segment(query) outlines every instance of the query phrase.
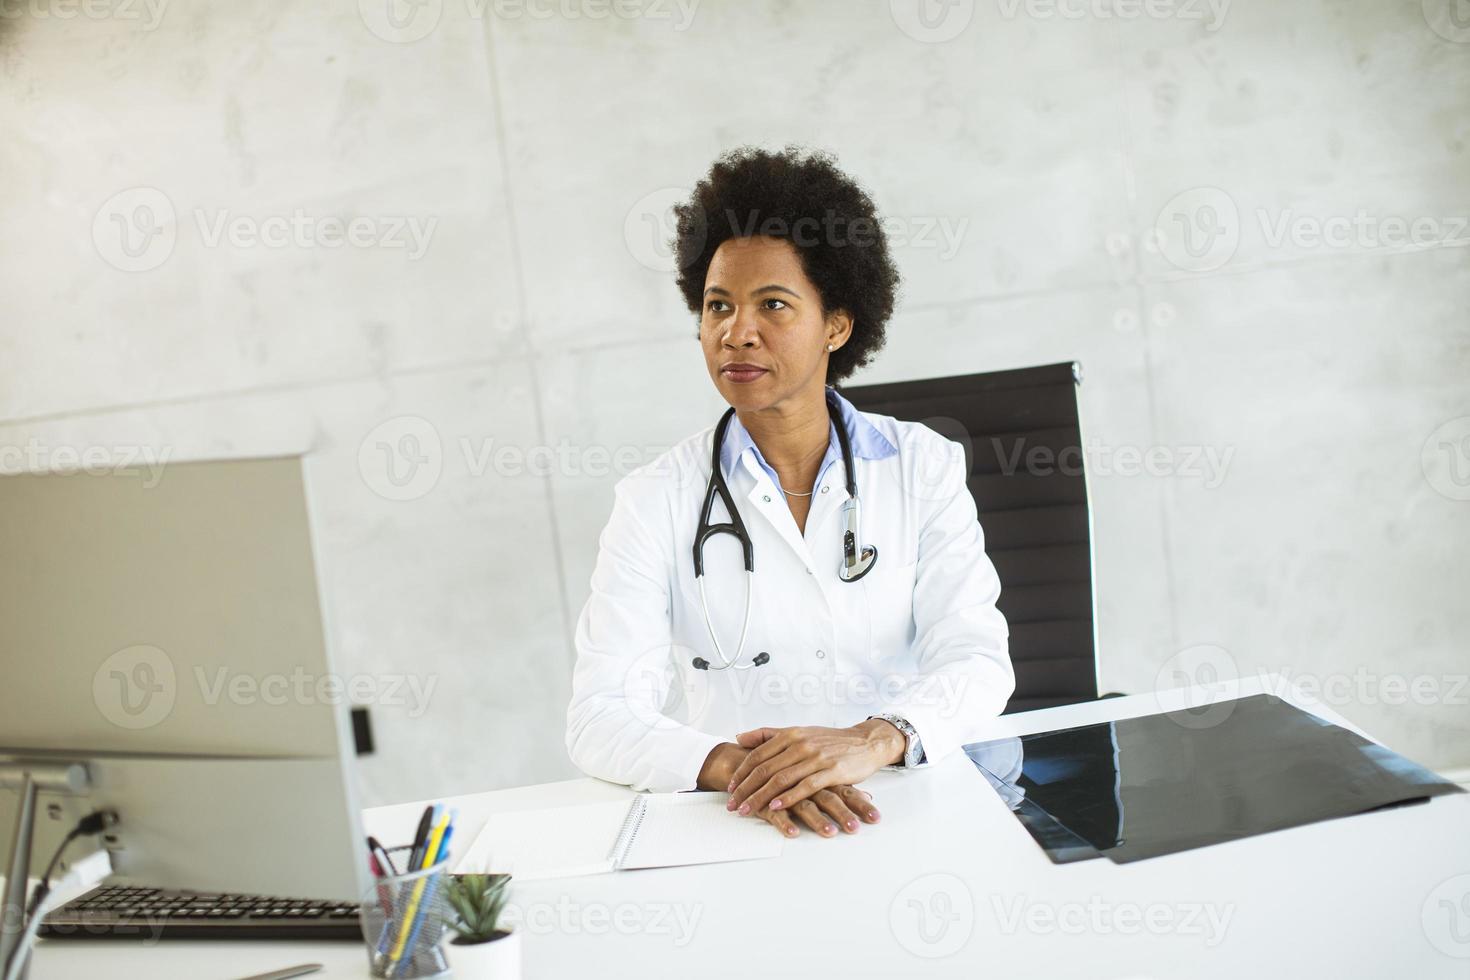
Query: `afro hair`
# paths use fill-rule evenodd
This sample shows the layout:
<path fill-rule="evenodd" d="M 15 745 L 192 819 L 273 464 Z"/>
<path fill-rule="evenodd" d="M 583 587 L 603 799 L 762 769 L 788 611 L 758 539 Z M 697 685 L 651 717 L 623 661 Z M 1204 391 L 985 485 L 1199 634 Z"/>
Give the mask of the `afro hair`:
<path fill-rule="evenodd" d="M 872 200 L 858 184 L 839 169 L 832 155 L 789 147 L 778 153 L 744 146 L 720 156 L 686 202 L 675 207 L 676 233 L 672 245 L 678 269 L 677 284 L 691 313 L 701 314 L 707 272 L 717 248 L 732 238 L 762 235 L 790 240 L 822 300 L 824 314 L 845 310 L 854 324 L 848 342 L 829 356 L 827 383 L 838 383 L 872 360 L 885 344 L 887 323 L 893 311 L 900 277 L 891 257 L 882 224 Z"/>

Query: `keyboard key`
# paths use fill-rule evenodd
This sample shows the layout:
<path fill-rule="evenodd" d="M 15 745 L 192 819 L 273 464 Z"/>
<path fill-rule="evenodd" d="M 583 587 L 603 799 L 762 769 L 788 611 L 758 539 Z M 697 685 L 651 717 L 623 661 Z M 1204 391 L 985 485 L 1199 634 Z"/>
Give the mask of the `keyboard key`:
<path fill-rule="evenodd" d="M 269 935 L 278 938 L 346 938 L 358 931 L 359 908 L 356 904 L 286 896 L 271 897 L 224 893 L 170 891 L 132 886 L 112 885 L 93 890 L 50 914 L 42 925 L 42 934 L 52 937 L 158 937 L 165 935 L 227 938 Z"/>

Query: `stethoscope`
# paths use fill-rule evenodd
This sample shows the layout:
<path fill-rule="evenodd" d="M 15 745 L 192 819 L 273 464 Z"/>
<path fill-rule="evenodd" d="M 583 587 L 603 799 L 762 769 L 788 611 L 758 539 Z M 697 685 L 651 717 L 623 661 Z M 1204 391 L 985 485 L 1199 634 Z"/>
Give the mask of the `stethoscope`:
<path fill-rule="evenodd" d="M 721 418 L 714 432 L 711 462 L 712 468 L 693 545 L 693 562 L 702 610 L 711 641 L 720 663 L 716 665 L 701 657 L 693 658 L 692 665 L 699 670 L 747 669 L 763 665 L 771 660 L 769 653 L 762 651 L 747 664 L 738 663 L 743 652 L 750 623 L 753 588 L 753 544 L 726 484 L 721 469 L 721 452 L 726 432 L 735 411 L 732 406 Z M 731 534 L 740 542 L 747 574 L 744 619 L 737 648 L 733 658 L 727 658 L 717 636 L 710 615 L 705 594 L 703 550 L 707 539 L 722 533 Z M 837 437 L 844 467 L 848 497 L 843 506 L 843 557 L 838 576 L 845 582 L 856 582 L 870 571 L 877 559 L 876 546 L 859 546 L 860 508 L 850 442 L 841 414 L 834 401 L 828 398 L 827 406 Z M 730 518 L 727 523 L 711 524 L 710 519 L 716 496 L 722 501 Z"/>

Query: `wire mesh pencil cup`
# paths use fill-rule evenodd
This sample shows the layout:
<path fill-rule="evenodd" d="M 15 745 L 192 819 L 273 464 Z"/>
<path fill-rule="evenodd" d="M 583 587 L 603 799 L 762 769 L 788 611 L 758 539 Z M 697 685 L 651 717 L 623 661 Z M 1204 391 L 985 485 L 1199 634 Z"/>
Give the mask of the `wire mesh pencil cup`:
<path fill-rule="evenodd" d="M 447 861 L 423 870 L 378 878 L 362 902 L 361 919 L 372 978 L 407 978 L 411 980 L 449 976 L 449 968 L 442 947 L 451 912 L 446 893 Z M 410 846 L 388 849 L 400 867 L 408 863 Z"/>

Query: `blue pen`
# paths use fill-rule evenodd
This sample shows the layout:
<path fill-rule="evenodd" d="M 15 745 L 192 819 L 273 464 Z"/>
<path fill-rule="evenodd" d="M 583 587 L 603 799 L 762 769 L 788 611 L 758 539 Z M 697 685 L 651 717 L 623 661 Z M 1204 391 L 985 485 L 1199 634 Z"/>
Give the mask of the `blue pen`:
<path fill-rule="evenodd" d="M 433 878 L 429 882 L 421 903 L 416 913 L 415 920 L 405 947 L 407 954 L 396 966 L 395 970 L 413 961 L 416 941 L 429 911 L 433 904 L 438 882 L 437 878 Z M 431 866 L 436 865 L 447 859 L 449 852 L 449 843 L 454 831 L 454 825 L 457 818 L 457 808 L 450 813 L 449 823 L 442 838 L 439 849 Z"/>
<path fill-rule="evenodd" d="M 433 827 L 437 822 L 442 812 L 442 805 L 435 804 L 425 807 L 415 833 L 406 868 L 404 874 L 411 874 L 419 869 L 425 847 Z M 394 915 L 389 914 L 377 945 L 377 951 L 380 956 L 387 957 L 392 944 L 392 937 L 396 923 Z M 397 907 L 402 908 L 402 901 L 395 903 Z"/>

